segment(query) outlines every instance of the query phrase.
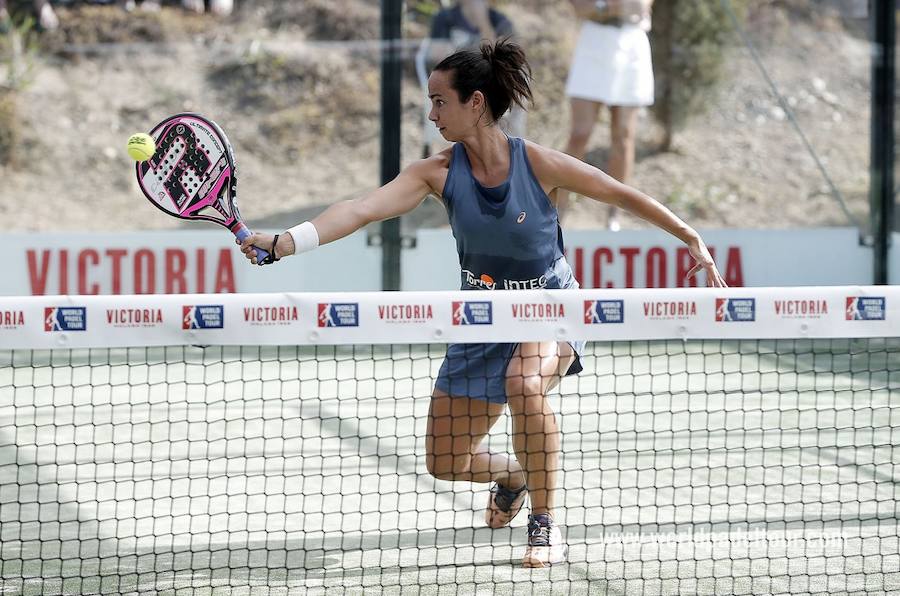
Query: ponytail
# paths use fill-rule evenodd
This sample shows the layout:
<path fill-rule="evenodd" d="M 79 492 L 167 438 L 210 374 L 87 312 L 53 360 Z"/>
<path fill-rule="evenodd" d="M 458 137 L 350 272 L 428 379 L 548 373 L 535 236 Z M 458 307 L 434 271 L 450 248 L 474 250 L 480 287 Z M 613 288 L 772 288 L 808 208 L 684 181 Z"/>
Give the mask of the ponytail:
<path fill-rule="evenodd" d="M 435 67 L 435 71 L 452 71 L 454 76 L 451 84 L 462 102 L 467 102 L 475 91 L 481 91 L 484 95 L 491 113 L 492 122 L 497 122 L 509 109 L 514 102 L 525 110 L 526 104 L 534 100 L 530 85 L 532 73 L 524 52 L 521 46 L 506 37 L 493 42 L 483 41 L 479 49 L 466 49 L 458 51 L 444 59 Z"/>

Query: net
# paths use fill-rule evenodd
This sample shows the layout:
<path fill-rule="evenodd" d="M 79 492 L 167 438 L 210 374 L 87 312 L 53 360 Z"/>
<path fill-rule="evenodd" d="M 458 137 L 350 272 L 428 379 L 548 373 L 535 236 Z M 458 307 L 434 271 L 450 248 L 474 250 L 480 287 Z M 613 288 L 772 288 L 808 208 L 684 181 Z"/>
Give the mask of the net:
<path fill-rule="evenodd" d="M 487 529 L 483 517 L 489 485 L 437 480 L 427 473 L 423 444 L 431 392 L 448 343 L 473 330 L 453 323 L 454 305 L 472 293 L 391 294 L 391 301 L 417 306 L 432 317 L 389 318 L 389 333 L 344 345 L 345 333 L 363 334 L 387 298 L 382 294 L 345 296 L 186 296 L 71 299 L 45 298 L 0 302 L 5 322 L 0 338 L 0 593 L 33 594 L 479 594 L 882 593 L 900 590 L 897 469 L 900 428 L 900 338 L 888 334 L 899 296 L 884 288 L 651 291 L 498 292 L 490 294 L 492 323 L 480 331 L 495 340 L 583 336 L 590 340 L 583 354 L 584 373 L 565 379 L 549 398 L 563 434 L 556 516 L 569 546 L 568 562 L 545 569 L 521 569 L 526 515 L 515 518 L 511 528 Z M 571 304 L 542 322 L 503 320 L 513 304 Z M 512 452 L 510 417 L 503 417 L 487 438 L 491 450 Z M 107 311 L 145 310 L 150 314 L 128 315 L 131 343 L 164 344 L 131 348 Z M 796 292 L 817 300 L 780 318 L 774 300 L 793 300 Z M 602 335 L 643 335 L 641 313 L 660 331 L 660 339 L 604 339 Z M 356 327 L 320 327 L 321 305 L 357 305 L 333 310 L 333 323 L 356 321 Z M 271 345 L 228 345 L 258 329 L 262 318 Z M 588 302 L 617 302 L 599 308 L 606 323 L 588 323 Z M 731 301 L 732 321 L 719 320 L 719 300 Z M 752 298 L 753 322 L 736 314 Z M 305 345 L 281 345 L 285 329 Z"/>

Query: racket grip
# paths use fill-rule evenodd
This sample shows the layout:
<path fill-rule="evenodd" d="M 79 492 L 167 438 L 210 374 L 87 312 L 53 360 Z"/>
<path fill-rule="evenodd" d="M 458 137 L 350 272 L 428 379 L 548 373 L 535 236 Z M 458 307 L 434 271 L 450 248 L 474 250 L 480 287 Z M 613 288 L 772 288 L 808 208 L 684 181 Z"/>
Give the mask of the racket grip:
<path fill-rule="evenodd" d="M 242 241 L 253 234 L 243 223 L 239 223 L 232 231 L 237 238 Z M 255 245 L 253 246 L 257 254 L 257 264 L 261 265 L 264 260 L 269 257 L 269 252 Z"/>

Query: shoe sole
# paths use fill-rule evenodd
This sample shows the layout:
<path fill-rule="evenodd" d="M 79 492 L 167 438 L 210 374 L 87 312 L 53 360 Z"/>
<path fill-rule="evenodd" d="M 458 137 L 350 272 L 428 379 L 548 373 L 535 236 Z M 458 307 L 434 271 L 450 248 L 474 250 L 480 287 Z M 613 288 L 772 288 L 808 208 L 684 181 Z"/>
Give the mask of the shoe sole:
<path fill-rule="evenodd" d="M 567 548 L 558 560 L 544 560 L 540 557 L 527 555 L 527 553 L 523 559 L 523 568 L 547 568 L 557 564 L 561 564 L 567 562 Z"/>

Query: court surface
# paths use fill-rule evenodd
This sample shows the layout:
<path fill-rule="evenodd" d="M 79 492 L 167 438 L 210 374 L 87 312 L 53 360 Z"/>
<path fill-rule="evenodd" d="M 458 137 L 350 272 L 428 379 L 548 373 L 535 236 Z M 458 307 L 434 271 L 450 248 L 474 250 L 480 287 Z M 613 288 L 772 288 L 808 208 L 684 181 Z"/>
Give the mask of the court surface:
<path fill-rule="evenodd" d="M 644 342 L 589 345 L 584 374 L 566 379 L 552 401 L 560 413 L 564 450 L 557 516 L 570 547 L 570 562 L 543 571 L 519 568 L 525 542 L 524 513 L 507 529 L 492 531 L 482 526 L 488 487 L 434 480 L 425 470 L 424 438 L 430 391 L 443 353 L 443 346 L 329 348 L 189 348 L 0 353 L 0 593 L 222 594 L 625 594 L 887 593 L 900 591 L 900 550 L 897 521 L 900 439 L 900 340 Z M 496 449 L 508 448 L 509 419 L 503 419 L 489 440 Z"/>

